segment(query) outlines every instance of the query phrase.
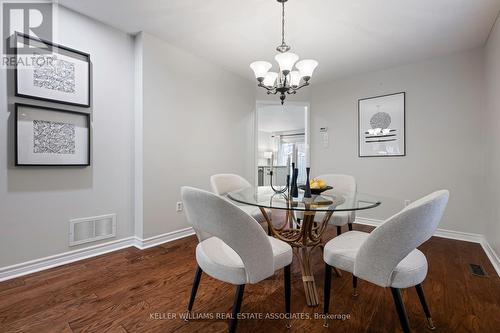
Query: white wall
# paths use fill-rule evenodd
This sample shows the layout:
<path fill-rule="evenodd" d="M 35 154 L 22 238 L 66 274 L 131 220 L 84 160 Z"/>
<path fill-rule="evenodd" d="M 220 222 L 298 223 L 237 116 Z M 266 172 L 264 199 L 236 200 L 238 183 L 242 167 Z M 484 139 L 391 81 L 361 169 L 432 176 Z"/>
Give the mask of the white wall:
<path fill-rule="evenodd" d="M 40 167 L 22 168 L 13 166 L 13 103 L 17 101 L 67 108 L 56 103 L 35 102 L 14 97 L 12 85 L 7 83 L 13 76 L 2 69 L 0 74 L 0 178 L 0 267 L 55 254 L 82 247 L 68 247 L 68 219 L 117 212 L 117 239 L 135 234 L 142 239 L 187 227 L 183 214 L 175 213 L 175 203 L 180 200 L 180 187 L 185 184 L 209 189 L 209 175 L 221 172 L 236 172 L 252 181 L 254 176 L 254 116 L 255 100 L 279 100 L 278 96 L 266 96 L 255 84 L 148 34 L 141 34 L 134 39 L 122 32 L 59 6 L 58 36 L 55 42 L 90 53 L 93 66 L 93 99 L 91 109 L 85 109 L 92 114 L 93 136 L 92 166 L 87 168 Z M 415 199 L 438 188 L 448 188 L 451 192 L 450 203 L 441 227 L 453 230 L 486 234 L 489 241 L 500 254 L 500 211 L 497 204 L 500 199 L 500 133 L 500 31 L 499 25 L 490 37 L 484 58 L 483 50 L 476 50 L 402 67 L 360 75 L 324 84 L 313 83 L 295 96 L 287 96 L 287 101 L 311 101 L 312 168 L 314 174 L 332 172 L 353 174 L 358 180 L 360 190 L 398 199 Z M 357 158 L 357 99 L 400 91 L 407 92 L 407 156 L 394 158 Z M 329 126 L 330 148 L 321 147 L 319 127 Z M 485 202 L 485 187 L 491 200 Z M 485 95 L 488 113 L 483 112 Z M 486 73 L 486 86 L 483 80 L 483 68 Z M 370 216 L 370 211 L 359 215 Z"/>
<path fill-rule="evenodd" d="M 447 211 L 440 227 L 463 232 L 484 233 L 485 216 L 482 204 L 484 200 L 482 134 L 484 125 L 483 99 L 482 50 L 475 50 L 415 64 L 356 76 L 324 84 L 316 84 L 312 87 L 311 110 L 312 173 L 317 175 L 330 172 L 351 174 L 356 177 L 360 191 L 398 199 L 401 203 L 405 199 L 414 200 L 432 191 L 443 188 L 450 189 L 451 195 Z M 407 157 L 395 157 L 359 158 L 357 146 L 357 99 L 402 91 L 406 91 Z M 325 126 L 329 128 L 330 145 L 327 149 L 321 146 L 319 128 Z M 365 211 L 358 215 L 369 217 L 386 218 L 390 211 L 383 212 L 384 205 L 376 212 Z M 393 200 L 387 199 L 387 204 L 394 204 Z"/>
<path fill-rule="evenodd" d="M 270 159 L 264 158 L 264 152 L 268 152 L 273 150 L 273 140 L 272 135 L 274 134 L 270 132 L 260 131 L 260 129 L 257 133 L 257 138 L 258 160 L 257 162 L 259 166 L 265 166 L 269 165 L 270 161 Z"/>
<path fill-rule="evenodd" d="M 180 200 L 180 186 L 189 185 L 209 189 L 209 178 L 212 174 L 227 172 L 237 173 L 251 179 L 253 148 L 252 134 L 253 112 L 255 105 L 255 91 L 251 82 L 228 72 L 223 69 L 173 46 L 153 36 L 142 33 L 143 51 L 143 177 L 144 181 L 143 204 L 144 208 L 143 221 L 143 229 L 145 238 L 188 227 L 183 214 L 176 213 L 176 202 Z"/>
<path fill-rule="evenodd" d="M 495 251 L 500 255 L 500 208 L 499 204 L 500 200 L 500 22 L 498 19 L 494 29 L 491 33 L 485 51 L 486 100 L 487 117 L 485 122 L 488 126 L 487 136 L 485 141 L 486 153 L 486 166 L 485 173 L 487 188 L 487 192 L 485 198 L 487 206 L 488 217 L 485 234 L 488 241 Z"/>
<path fill-rule="evenodd" d="M 55 103 L 46 103 L 13 97 L 13 81 L 7 85 L 7 79 L 12 80 L 12 72 L 1 69 L 0 76 L 0 267 L 59 253 L 81 247 L 68 248 L 68 221 L 73 218 L 93 216 L 110 213 L 117 213 L 117 239 L 133 235 L 132 202 L 132 190 L 133 96 L 134 92 L 133 75 L 133 42 L 131 36 L 59 6 L 57 43 L 90 53 L 93 69 L 92 105 L 91 109 L 70 107 Z M 77 167 L 14 167 L 13 109 L 15 101 L 77 110 L 92 113 L 92 166 L 87 168 Z"/>

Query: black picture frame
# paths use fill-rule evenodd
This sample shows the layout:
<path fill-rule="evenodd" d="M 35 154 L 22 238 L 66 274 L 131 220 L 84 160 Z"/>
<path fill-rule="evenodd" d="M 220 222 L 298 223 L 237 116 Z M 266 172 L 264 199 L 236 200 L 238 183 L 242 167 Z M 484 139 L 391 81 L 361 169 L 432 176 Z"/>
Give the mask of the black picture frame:
<path fill-rule="evenodd" d="M 86 167 L 91 165 L 91 138 L 92 134 L 90 114 L 88 113 L 56 108 L 22 103 L 15 103 L 14 132 L 15 158 L 15 166 L 27 166 L 34 167 L 39 166 L 46 167 L 50 166 L 81 167 Z M 19 120 L 19 107 L 26 107 L 45 110 L 61 112 L 80 115 L 81 116 L 85 116 L 88 130 L 88 139 L 87 145 L 88 149 L 87 154 L 87 163 L 79 164 L 41 164 L 19 163 L 19 156 L 18 128 Z"/>
<path fill-rule="evenodd" d="M 15 32 L 14 37 L 16 42 L 16 46 L 14 49 L 14 56 L 16 60 L 17 58 L 18 54 L 17 41 L 21 38 L 31 40 L 40 43 L 45 44 L 49 49 L 54 50 L 62 50 L 66 52 L 75 54 L 81 57 L 84 57 L 88 63 L 88 87 L 87 102 L 84 104 L 80 103 L 76 103 L 55 99 L 36 96 L 25 94 L 19 92 L 18 65 L 17 60 L 15 68 L 14 73 L 15 96 L 24 98 L 28 98 L 38 100 L 74 106 L 84 107 L 88 108 L 91 106 L 92 80 L 92 66 L 90 58 L 90 54 L 68 47 L 58 44 L 39 38 L 35 37 L 19 32 Z"/>
<path fill-rule="evenodd" d="M 370 158 L 374 157 L 376 158 L 383 157 L 381 158 L 398 157 L 404 157 L 407 155 L 406 136 L 407 136 L 406 131 L 407 131 L 406 126 L 406 92 L 404 91 L 394 93 L 386 94 L 358 99 L 358 129 L 357 133 L 358 141 L 358 158 Z M 392 96 L 401 94 L 403 95 L 403 127 L 404 131 L 403 140 L 403 147 L 404 151 L 403 154 L 391 155 L 371 155 L 369 156 L 365 155 L 361 155 L 361 151 L 360 130 L 361 126 L 360 122 L 361 114 L 360 105 L 362 101 L 378 98 Z"/>

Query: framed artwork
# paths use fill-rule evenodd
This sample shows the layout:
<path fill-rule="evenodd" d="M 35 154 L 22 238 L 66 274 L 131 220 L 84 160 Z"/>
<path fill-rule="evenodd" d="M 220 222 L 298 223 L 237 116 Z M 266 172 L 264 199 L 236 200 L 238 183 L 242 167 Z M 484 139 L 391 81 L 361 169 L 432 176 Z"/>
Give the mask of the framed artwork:
<path fill-rule="evenodd" d="M 14 35 L 16 46 L 15 92 L 16 96 L 48 101 L 77 106 L 90 107 L 91 75 L 91 66 L 89 54 L 20 33 Z"/>
<path fill-rule="evenodd" d="M 399 93 L 391 94 L 361 99 L 358 100 L 358 157 L 375 157 L 406 156 L 406 151 L 405 104 L 405 91 Z"/>
<path fill-rule="evenodd" d="M 15 165 L 20 166 L 90 166 L 90 114 L 46 107 L 15 103 Z"/>

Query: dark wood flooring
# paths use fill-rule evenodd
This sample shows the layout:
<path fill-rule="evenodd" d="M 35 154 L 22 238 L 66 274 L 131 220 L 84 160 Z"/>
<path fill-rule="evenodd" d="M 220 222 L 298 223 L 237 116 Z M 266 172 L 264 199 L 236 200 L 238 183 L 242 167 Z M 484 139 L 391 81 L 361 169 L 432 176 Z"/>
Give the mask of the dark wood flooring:
<path fill-rule="evenodd" d="M 227 320 L 200 318 L 186 322 L 178 317 L 186 308 L 196 264 L 194 254 L 196 243 L 194 236 L 142 251 L 133 247 L 0 283 L 0 332 L 226 332 Z M 438 332 L 500 332 L 500 280 L 479 244 L 470 243 L 434 237 L 420 248 L 428 257 L 430 269 L 424 286 Z M 341 277 L 333 276 L 331 312 L 350 317 L 332 321 L 329 329 L 323 328 L 321 319 L 315 319 L 314 315 L 321 312 L 321 307 L 312 308 L 306 307 L 298 263 L 294 260 L 292 282 L 292 312 L 310 317 L 310 319 L 294 319 L 292 329 L 286 330 L 284 320 L 258 319 L 241 320 L 238 325 L 238 332 L 400 332 L 400 327 L 389 290 L 359 281 L 359 297 L 351 297 L 351 275 L 344 272 Z M 243 313 L 282 313 L 284 306 L 283 272 L 258 284 L 246 286 L 242 309 Z M 218 313 L 230 313 L 235 287 L 203 275 L 194 308 L 194 313 L 214 316 Z M 402 292 L 413 332 L 426 332 L 426 321 L 414 288 Z M 315 257 L 315 273 L 322 300 L 323 265 L 319 251 Z M 488 277 L 473 276 L 469 271 L 468 263 L 480 263 L 488 273 Z M 355 230 L 371 230 L 368 226 L 356 225 Z M 333 238 L 334 228 L 330 228 L 325 239 Z"/>

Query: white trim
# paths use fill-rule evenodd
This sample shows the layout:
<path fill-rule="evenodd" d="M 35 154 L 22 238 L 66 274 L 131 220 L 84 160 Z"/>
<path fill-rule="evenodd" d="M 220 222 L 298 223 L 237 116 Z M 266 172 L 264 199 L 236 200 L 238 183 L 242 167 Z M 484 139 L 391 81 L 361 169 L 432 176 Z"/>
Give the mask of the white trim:
<path fill-rule="evenodd" d="M 59 266 L 92 257 L 129 247 L 134 245 L 134 237 L 128 237 L 122 239 L 95 245 L 80 249 L 70 251 L 50 256 L 0 268 L 0 281 L 3 281 L 24 275 L 40 271 Z"/>
<path fill-rule="evenodd" d="M 135 92 L 134 96 L 134 141 L 133 148 L 134 152 L 133 157 L 133 173 L 134 183 L 133 190 L 134 224 L 134 233 L 136 236 L 143 237 L 143 179 L 144 168 L 143 163 L 143 88 L 143 55 L 144 37 L 143 32 L 139 32 L 134 38 L 134 52 L 135 58 L 134 79 L 135 83 L 134 88 Z"/>
<path fill-rule="evenodd" d="M 29 261 L 22 263 L 4 267 L 0 267 L 0 282 L 55 267 L 104 254 L 133 246 L 141 250 L 179 239 L 193 235 L 194 231 L 191 227 L 187 228 L 144 239 L 133 236 L 113 241 L 95 245 L 54 255 Z"/>
<path fill-rule="evenodd" d="M 496 271 L 499 276 L 500 276 L 500 258 L 491 246 L 486 240 L 484 237 L 481 243 L 482 247 Z"/>
<path fill-rule="evenodd" d="M 259 160 L 258 155 L 258 134 L 259 130 L 258 125 L 258 110 L 263 107 L 271 105 L 281 105 L 281 102 L 276 100 L 256 100 L 254 113 L 253 124 L 253 141 L 254 145 L 253 150 L 254 150 L 253 159 L 254 170 L 253 172 L 254 180 L 254 184 L 257 185 L 258 183 L 258 164 Z M 311 160 L 311 149 L 310 145 L 311 139 L 310 116 L 310 108 L 311 110 L 310 102 L 302 101 L 286 101 L 287 105 L 291 105 L 303 107 L 305 108 L 304 128 L 305 132 L 305 143 L 307 152 L 306 159 L 306 165 L 309 165 Z"/>
<path fill-rule="evenodd" d="M 481 245 L 485 253 L 492 264 L 498 275 L 500 276 L 500 259 L 499 257 L 487 241 L 484 235 L 480 234 L 470 233 L 458 231 L 454 231 L 445 229 L 438 228 L 434 234 L 435 237 L 438 237 L 477 243 Z M 355 222 L 361 224 L 373 226 L 380 226 L 383 222 L 382 220 L 360 217 L 356 217 Z"/>
<path fill-rule="evenodd" d="M 486 240 L 483 235 L 479 234 L 462 232 L 443 229 L 438 228 L 434 234 L 435 237 L 439 237 L 443 238 L 459 240 L 482 244 L 481 243 Z M 356 217 L 355 223 L 358 223 L 377 227 L 381 225 L 385 221 L 381 220 L 361 217 Z"/>
<path fill-rule="evenodd" d="M 381 220 L 368 218 L 360 217 L 356 217 L 354 223 L 357 223 L 372 226 L 376 227 L 381 225 L 383 221 Z"/>
<path fill-rule="evenodd" d="M 194 231 L 192 227 L 182 229 L 151 237 L 144 239 L 140 239 L 139 237 L 135 237 L 135 242 L 134 246 L 142 250 L 179 239 L 187 237 L 193 235 Z"/>
<path fill-rule="evenodd" d="M 66 252 L 59 254 L 0 268 L 0 282 L 55 267 L 122 249 L 133 246 L 141 250 L 193 235 L 195 231 L 190 227 L 144 239 L 133 236 L 80 249 Z M 453 231 L 442 229 L 438 229 L 434 236 L 466 241 L 480 244 L 491 262 L 497 273 L 500 277 L 500 258 L 486 240 L 483 235 Z M 382 224 L 381 220 L 357 217 L 355 222 L 361 224 L 374 226 L 378 226 Z"/>
<path fill-rule="evenodd" d="M 458 240 L 466 241 L 480 244 L 484 241 L 484 236 L 480 234 L 462 232 L 458 231 L 454 231 L 445 229 L 440 229 L 438 228 L 435 233 L 434 236 L 444 238 Z"/>

